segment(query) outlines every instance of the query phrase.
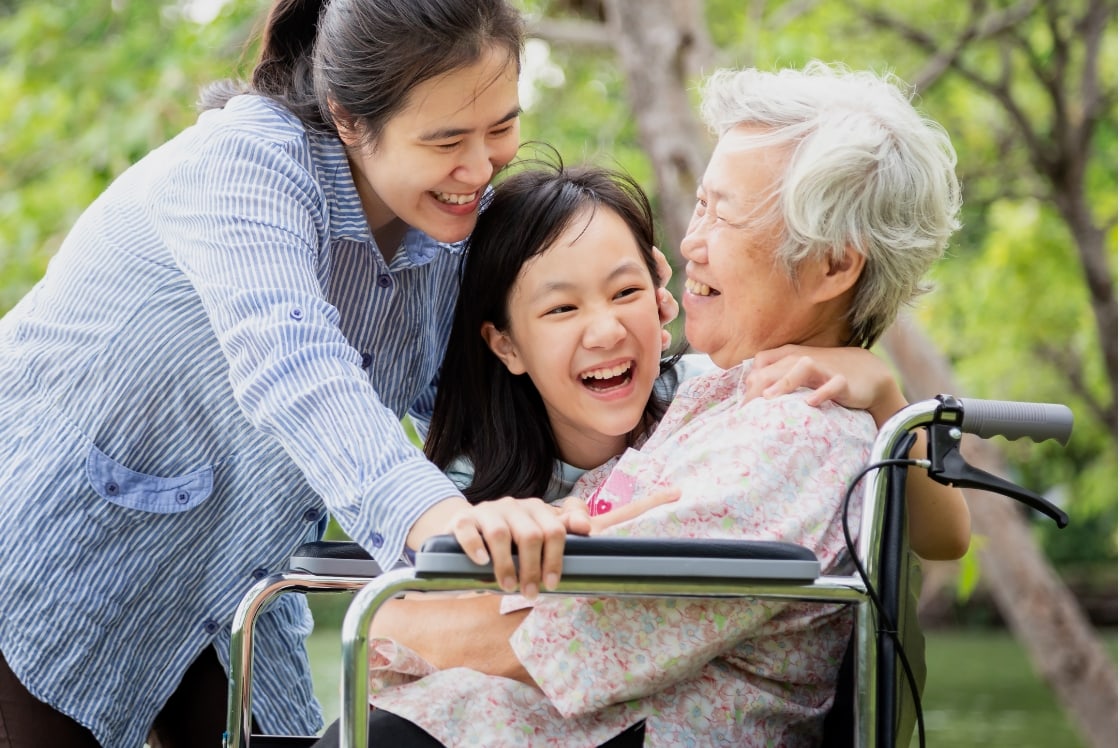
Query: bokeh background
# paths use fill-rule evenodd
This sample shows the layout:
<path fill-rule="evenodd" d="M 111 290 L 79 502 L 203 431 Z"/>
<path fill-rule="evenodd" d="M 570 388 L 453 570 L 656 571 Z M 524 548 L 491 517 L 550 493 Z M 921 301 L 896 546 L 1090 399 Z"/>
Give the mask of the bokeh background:
<path fill-rule="evenodd" d="M 1061 531 L 995 497 L 969 496 L 975 519 L 973 548 L 962 563 L 927 565 L 921 615 L 929 637 L 929 682 L 924 703 L 931 746 L 1116 746 L 1117 440 L 1117 79 L 1116 4 L 1094 0 L 519 0 L 531 28 L 522 78 L 523 137 L 553 144 L 568 162 L 588 160 L 620 166 L 635 175 L 652 195 L 661 217 L 661 242 L 672 259 L 711 141 L 694 120 L 695 86 L 705 72 L 721 66 L 796 67 L 813 58 L 894 73 L 913 86 L 921 109 L 946 126 L 958 149 L 965 196 L 964 227 L 935 273 L 936 286 L 876 350 L 893 362 L 911 399 L 947 390 L 969 397 L 1066 403 L 1077 415 L 1069 446 L 995 440 L 975 460 L 1062 504 L 1073 520 Z M 268 4 L 259 0 L 68 0 L 64 3 L 0 0 L 0 314 L 10 308 L 38 279 L 77 216 L 117 174 L 195 119 L 198 88 L 214 79 L 247 76 L 253 62 L 253 38 Z M 343 601 L 317 603 L 316 667 L 328 713 L 336 713 L 337 622 Z M 1085 697 L 1110 683 L 1105 699 Z"/>

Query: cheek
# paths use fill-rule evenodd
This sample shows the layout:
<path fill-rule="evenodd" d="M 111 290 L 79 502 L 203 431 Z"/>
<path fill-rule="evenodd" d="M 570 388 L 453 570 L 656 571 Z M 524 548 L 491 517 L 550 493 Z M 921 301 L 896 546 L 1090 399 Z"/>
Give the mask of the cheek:
<path fill-rule="evenodd" d="M 647 304 L 642 304 L 640 308 L 634 310 L 628 325 L 630 329 L 644 346 L 651 347 L 658 352 L 658 359 L 660 355 L 661 333 L 662 328 L 660 323 L 656 301 Z"/>
<path fill-rule="evenodd" d="M 503 167 L 513 160 L 519 148 L 520 141 L 519 130 L 515 129 L 511 135 L 507 136 L 501 140 L 493 150 L 491 159 L 496 168 L 499 169 Z"/>

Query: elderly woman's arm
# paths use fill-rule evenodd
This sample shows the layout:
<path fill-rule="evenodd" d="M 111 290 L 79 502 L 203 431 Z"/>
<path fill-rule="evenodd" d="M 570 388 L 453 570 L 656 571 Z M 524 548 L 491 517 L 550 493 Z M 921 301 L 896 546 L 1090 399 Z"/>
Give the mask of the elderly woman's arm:
<path fill-rule="evenodd" d="M 815 388 L 809 402 L 816 403 L 832 400 L 850 408 L 867 410 L 880 428 L 893 415 L 908 404 L 892 373 L 881 359 L 863 348 L 816 348 L 789 345 L 757 354 L 748 381 L 751 394 L 770 398 L 802 387 Z M 906 487 L 910 547 L 921 557 L 931 560 L 952 560 L 962 557 L 969 547 L 971 530 L 969 510 L 960 489 L 934 482 L 922 468 L 911 468 L 908 473 Z M 926 458 L 926 435 L 921 430 L 909 455 L 917 460 Z"/>
<path fill-rule="evenodd" d="M 510 678 L 535 685 L 510 646 L 509 638 L 529 613 L 528 609 L 517 610 L 504 615 L 500 613 L 501 596 L 496 594 L 471 594 L 453 598 L 425 596 L 393 600 L 381 607 L 370 628 L 370 637 L 390 639 L 411 649 L 439 670 L 455 667 L 465 667 L 492 675 Z"/>

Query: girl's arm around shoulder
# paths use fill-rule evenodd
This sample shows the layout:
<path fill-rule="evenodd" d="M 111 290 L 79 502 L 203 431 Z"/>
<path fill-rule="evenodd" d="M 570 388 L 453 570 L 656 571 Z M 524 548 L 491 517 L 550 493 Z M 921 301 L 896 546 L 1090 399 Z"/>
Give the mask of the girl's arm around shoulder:
<path fill-rule="evenodd" d="M 867 350 L 856 348 L 812 348 L 797 346 L 785 346 L 757 354 L 750 378 L 750 390 L 753 395 L 772 397 L 802 387 L 813 388 L 809 401 L 817 404 L 833 399 L 847 407 L 868 410 L 879 428 L 893 415 L 908 404 L 891 371 L 882 360 Z M 971 528 L 969 510 L 960 489 L 934 482 L 924 470 L 916 467 L 908 471 L 906 488 L 909 530 L 912 549 L 925 559 L 948 560 L 959 558 L 968 550 Z M 910 456 L 918 460 L 927 457 L 925 431 L 919 431 Z"/>

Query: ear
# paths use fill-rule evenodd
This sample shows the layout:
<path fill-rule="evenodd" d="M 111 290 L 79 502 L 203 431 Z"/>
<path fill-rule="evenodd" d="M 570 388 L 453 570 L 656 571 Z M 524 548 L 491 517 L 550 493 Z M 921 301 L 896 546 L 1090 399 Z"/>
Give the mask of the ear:
<path fill-rule="evenodd" d="M 355 118 L 341 105 L 332 98 L 328 98 L 328 107 L 331 118 L 334 123 L 340 138 L 346 147 L 353 148 L 361 146 L 361 138 Z"/>
<path fill-rule="evenodd" d="M 499 360 L 504 364 L 511 374 L 516 375 L 524 374 L 526 369 L 513 342 L 507 333 L 500 331 L 490 322 L 485 322 L 481 329 L 481 334 L 487 345 Z"/>
<path fill-rule="evenodd" d="M 865 256 L 849 244 L 840 258 L 825 257 L 814 265 L 815 284 L 811 294 L 813 301 L 822 302 L 833 300 L 843 295 L 855 287 L 862 273 L 866 260 Z"/>

